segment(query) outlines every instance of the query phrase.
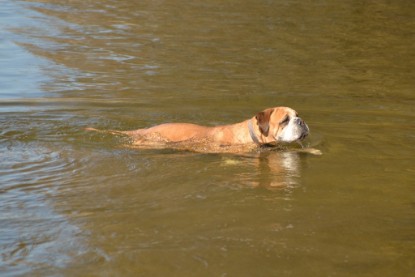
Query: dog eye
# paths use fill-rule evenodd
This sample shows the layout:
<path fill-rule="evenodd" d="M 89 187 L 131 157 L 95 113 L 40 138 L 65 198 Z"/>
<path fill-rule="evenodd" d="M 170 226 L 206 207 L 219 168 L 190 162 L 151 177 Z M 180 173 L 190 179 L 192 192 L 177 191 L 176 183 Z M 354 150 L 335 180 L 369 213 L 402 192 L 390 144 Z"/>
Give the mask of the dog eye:
<path fill-rule="evenodd" d="M 289 116 L 285 116 L 284 118 L 280 123 L 280 124 L 284 124 L 288 123 L 290 119 Z"/>

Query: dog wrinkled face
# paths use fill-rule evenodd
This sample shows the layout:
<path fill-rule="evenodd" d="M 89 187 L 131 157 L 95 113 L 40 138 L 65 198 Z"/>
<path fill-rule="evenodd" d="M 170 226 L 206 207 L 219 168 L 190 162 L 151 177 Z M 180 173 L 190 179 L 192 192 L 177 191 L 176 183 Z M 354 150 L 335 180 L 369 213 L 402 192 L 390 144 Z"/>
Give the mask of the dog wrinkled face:
<path fill-rule="evenodd" d="M 303 140 L 309 133 L 309 129 L 307 125 L 298 115 L 296 111 L 290 108 L 286 107 L 279 107 L 277 108 L 268 109 L 264 111 L 259 113 L 256 117 L 261 133 L 269 139 L 267 142 L 291 142 Z"/>
<path fill-rule="evenodd" d="M 289 115 L 287 114 L 284 118 L 280 125 L 279 129 L 281 129 L 281 131 L 275 135 L 276 142 L 277 141 L 288 142 L 299 141 L 297 140 L 302 140 L 309 134 L 309 130 L 308 126 L 297 114 L 293 115 Z"/>

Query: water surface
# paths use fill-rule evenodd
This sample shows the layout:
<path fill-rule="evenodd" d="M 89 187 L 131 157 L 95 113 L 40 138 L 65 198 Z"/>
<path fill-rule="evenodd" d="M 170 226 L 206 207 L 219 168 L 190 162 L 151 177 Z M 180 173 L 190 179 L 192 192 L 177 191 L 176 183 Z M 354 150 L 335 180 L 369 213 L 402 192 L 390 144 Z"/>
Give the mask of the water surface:
<path fill-rule="evenodd" d="M 415 5 L 410 1 L 379 1 L 368 3 L 348 1 L 196 1 L 44 1 L 5 1 L 0 12 L 0 226 L 0 270 L 3 276 L 38 275 L 237 276 L 410 276 L 415 266 L 415 168 L 414 55 Z M 141 150 L 125 147 L 126 141 L 121 137 L 83 131 L 85 127 L 108 129 L 137 129 L 165 122 L 189 122 L 210 125 L 228 124 L 242 121 L 271 106 L 290 106 L 297 110 L 310 127 L 312 133 L 305 143 L 322 150 L 322 156 L 286 151 L 266 151 L 243 154 L 205 154 L 171 150 Z"/>

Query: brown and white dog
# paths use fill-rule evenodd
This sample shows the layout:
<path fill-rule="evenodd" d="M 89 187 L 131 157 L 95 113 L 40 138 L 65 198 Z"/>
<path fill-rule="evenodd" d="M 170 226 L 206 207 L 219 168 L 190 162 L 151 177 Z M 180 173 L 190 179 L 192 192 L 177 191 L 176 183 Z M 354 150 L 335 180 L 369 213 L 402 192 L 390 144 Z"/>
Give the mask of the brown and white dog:
<path fill-rule="evenodd" d="M 187 123 L 167 123 L 144 129 L 140 129 L 129 131 L 120 131 L 110 130 L 105 132 L 130 136 L 135 146 L 149 147 L 154 146 L 160 147 L 161 143 L 167 147 L 173 144 L 203 143 L 204 145 L 229 146 L 257 146 L 282 143 L 301 142 L 309 133 L 309 128 L 305 122 L 299 117 L 296 111 L 288 107 L 276 107 L 269 108 L 242 122 L 234 124 L 210 127 Z M 101 131 L 93 128 L 86 128 L 88 130 Z"/>

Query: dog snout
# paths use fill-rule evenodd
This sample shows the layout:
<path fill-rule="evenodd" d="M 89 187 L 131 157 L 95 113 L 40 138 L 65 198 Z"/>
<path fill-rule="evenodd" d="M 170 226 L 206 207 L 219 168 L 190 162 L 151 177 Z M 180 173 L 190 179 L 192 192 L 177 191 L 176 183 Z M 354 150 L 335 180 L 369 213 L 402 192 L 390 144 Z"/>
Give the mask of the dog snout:
<path fill-rule="evenodd" d="M 301 128 L 303 133 L 304 133 L 304 137 L 308 135 L 309 131 L 309 127 L 308 126 L 301 118 L 297 117 L 295 119 L 295 123 Z"/>
<path fill-rule="evenodd" d="M 296 124 L 301 125 L 299 126 L 303 127 L 305 126 L 305 122 L 299 117 L 297 117 L 294 119 Z"/>

